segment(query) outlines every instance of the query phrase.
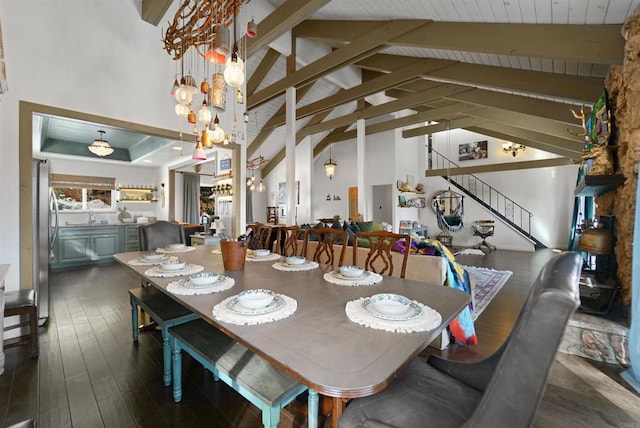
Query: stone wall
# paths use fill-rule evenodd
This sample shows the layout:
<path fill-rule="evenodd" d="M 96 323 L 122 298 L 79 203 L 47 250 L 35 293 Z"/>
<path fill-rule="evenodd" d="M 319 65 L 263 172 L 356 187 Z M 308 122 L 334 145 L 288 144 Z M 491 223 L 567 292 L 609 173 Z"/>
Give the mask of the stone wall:
<path fill-rule="evenodd" d="M 627 305 L 631 302 L 632 266 L 632 241 L 636 201 L 637 165 L 640 158 L 640 12 L 638 8 L 627 20 L 622 28 L 622 35 L 626 41 L 623 64 L 611 67 L 606 80 L 606 84 L 617 128 L 617 139 L 610 144 L 615 145 L 620 171 L 625 179 L 624 184 L 616 189 L 614 198 L 611 194 L 597 198 L 598 212 L 607 213 L 613 212 L 616 217 L 616 229 L 617 239 L 615 254 L 618 266 L 617 276 L 621 291 L 623 304 Z"/>

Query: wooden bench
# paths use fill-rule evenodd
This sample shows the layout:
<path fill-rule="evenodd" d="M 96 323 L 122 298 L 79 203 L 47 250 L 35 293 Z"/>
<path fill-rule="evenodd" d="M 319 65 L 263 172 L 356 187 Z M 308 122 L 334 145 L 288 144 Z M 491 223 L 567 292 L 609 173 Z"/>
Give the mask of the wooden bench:
<path fill-rule="evenodd" d="M 279 422 L 281 409 L 308 388 L 289 376 L 203 320 L 199 319 L 170 328 L 169 335 L 172 343 L 173 381 L 173 395 L 175 403 L 182 399 L 181 372 L 181 350 L 185 351 L 214 374 L 214 380 L 222 380 L 240 394 L 261 410 L 264 428 L 276 428 Z M 309 427 L 317 427 L 318 393 L 309 389 L 308 420 Z"/>
<path fill-rule="evenodd" d="M 170 327 L 198 318 L 198 316 L 162 292 L 152 287 L 142 287 L 129 290 L 130 300 L 132 311 L 132 332 L 134 341 L 138 340 L 139 327 L 138 314 L 138 305 L 158 324 L 162 331 L 163 343 L 163 380 L 165 386 L 169 386 L 171 381 L 171 347 L 167 330 Z"/>

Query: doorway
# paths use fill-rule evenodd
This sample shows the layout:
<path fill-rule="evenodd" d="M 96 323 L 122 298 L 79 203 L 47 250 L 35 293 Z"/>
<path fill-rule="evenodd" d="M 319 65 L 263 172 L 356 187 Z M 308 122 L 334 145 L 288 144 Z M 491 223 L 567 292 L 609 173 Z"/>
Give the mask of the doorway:
<path fill-rule="evenodd" d="M 393 199 L 392 194 L 392 185 L 377 185 L 372 187 L 372 205 L 373 209 L 372 216 L 372 220 L 377 223 L 385 222 L 391 224 L 392 224 Z"/>

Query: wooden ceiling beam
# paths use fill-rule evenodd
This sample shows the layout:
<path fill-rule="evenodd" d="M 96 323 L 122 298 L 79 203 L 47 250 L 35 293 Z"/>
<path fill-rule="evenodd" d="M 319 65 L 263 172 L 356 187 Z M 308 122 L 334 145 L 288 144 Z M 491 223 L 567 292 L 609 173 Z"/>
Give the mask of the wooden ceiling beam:
<path fill-rule="evenodd" d="M 280 56 L 280 53 L 274 49 L 269 48 L 247 83 L 246 88 L 247 96 L 250 96 L 255 93 L 256 90 L 260 84 L 271 70 L 274 65 Z"/>
<path fill-rule="evenodd" d="M 340 105 L 348 103 L 385 90 L 386 89 L 414 80 L 424 72 L 432 68 L 434 63 L 431 59 L 417 60 L 401 70 L 398 70 L 392 73 L 379 73 L 378 77 L 374 79 L 364 81 L 362 84 L 349 89 L 339 91 L 333 95 L 324 98 L 318 101 L 305 105 L 297 110 L 296 115 L 298 119 L 314 114 L 327 109 L 332 109 Z M 430 89 L 442 85 L 438 82 L 429 82 L 423 86 L 424 90 Z M 284 124 L 285 119 L 284 112 L 276 119 L 274 119 L 274 125 L 278 125 Z"/>
<path fill-rule="evenodd" d="M 470 90 L 470 88 L 457 85 L 438 84 L 438 85 L 430 89 L 421 92 L 408 95 L 404 97 L 387 103 L 365 108 L 356 112 L 326 121 L 313 126 L 305 127 L 304 134 L 309 135 L 343 126 L 349 126 L 361 119 L 366 119 L 391 113 L 416 106 L 440 98 L 457 91 Z"/>
<path fill-rule="evenodd" d="M 143 0 L 141 8 L 141 16 L 144 21 L 154 26 L 157 26 L 166 13 L 170 6 L 173 2 L 173 0 Z"/>
<path fill-rule="evenodd" d="M 555 59 L 603 64 L 622 64 L 624 49 L 624 40 L 620 31 L 620 25 L 611 25 L 589 24 L 585 25 L 561 24 L 519 24 L 463 22 L 432 22 L 393 40 L 394 45 L 407 47 L 481 53 L 498 55 Z M 327 41 L 332 44 L 338 43 L 348 43 L 377 28 L 386 21 L 365 21 L 305 20 L 294 29 L 295 36 Z"/>
<path fill-rule="evenodd" d="M 512 136 L 539 142 L 543 144 L 573 151 L 576 153 L 582 153 L 584 146 L 584 142 L 578 142 L 556 137 L 537 131 L 528 130 L 505 124 L 487 121 L 483 124 L 483 128 L 507 134 Z M 467 113 L 471 116 L 474 112 L 474 111 Z"/>
<path fill-rule="evenodd" d="M 247 57 L 251 56 L 300 23 L 308 16 L 312 14 L 331 1 L 329 0 L 287 0 L 270 14 L 257 24 L 257 37 L 247 39 Z"/>
<path fill-rule="evenodd" d="M 477 106 L 467 105 L 453 104 L 443 107 L 435 108 L 412 115 L 383 122 L 378 123 L 365 127 L 365 135 L 367 135 L 403 127 L 413 125 L 417 123 L 431 121 L 429 120 L 442 121 L 444 117 L 458 113 L 463 113 L 478 108 Z M 356 138 L 356 130 L 350 130 L 326 139 L 326 144 L 330 144 L 336 142 L 344 141 Z M 313 154 L 314 157 L 321 153 L 324 148 L 319 144 L 314 147 Z"/>
<path fill-rule="evenodd" d="M 474 88 L 467 91 L 455 93 L 445 98 L 455 101 L 495 108 L 546 119 L 563 125 L 567 128 L 578 132 L 576 123 L 577 121 L 570 112 L 570 106 L 566 104 L 542 99 L 510 94 L 488 90 Z M 395 98 L 407 97 L 407 93 L 411 93 L 425 85 L 421 84 L 412 84 L 405 85 L 400 89 L 394 89 L 386 91 L 385 95 Z"/>
<path fill-rule="evenodd" d="M 599 96 L 604 86 L 604 80 L 600 78 L 593 78 L 515 69 L 500 67 L 457 62 L 451 65 L 452 61 L 442 60 L 444 64 L 450 65 L 423 74 L 423 78 L 449 82 L 478 87 L 496 88 L 502 91 L 506 91 L 560 99 L 578 104 L 592 104 Z M 407 57 L 378 54 L 372 57 L 359 61 L 356 65 L 376 71 L 391 71 L 407 63 Z"/>
<path fill-rule="evenodd" d="M 280 95 L 289 87 L 301 87 L 340 68 L 371 55 L 383 48 L 388 41 L 423 24 L 423 21 L 391 21 L 348 45 L 338 49 L 278 81 L 247 98 L 247 108 L 252 109 Z"/>
<path fill-rule="evenodd" d="M 284 101 L 277 111 L 265 123 L 249 146 L 247 148 L 247 157 L 251 157 L 268 138 L 277 127 L 270 125 L 274 118 L 285 114 L 286 104 Z M 314 85 L 308 85 L 296 91 L 296 102 L 297 104 Z"/>
<path fill-rule="evenodd" d="M 501 131 L 485 124 L 477 126 L 472 126 L 464 128 L 469 131 L 518 144 L 522 144 L 526 146 L 535 148 L 544 151 L 573 159 L 580 159 L 582 152 L 574 149 L 560 147 L 548 142 L 544 136 L 538 139 L 528 138 L 513 134 L 508 130 Z"/>
<path fill-rule="evenodd" d="M 464 167 L 445 169 L 425 170 L 425 177 L 431 177 L 440 176 L 444 177 L 460 175 L 485 173 L 507 171 L 527 169 L 553 167 L 574 165 L 573 160 L 565 157 L 548 159 L 528 161 L 514 162 Z"/>
<path fill-rule="evenodd" d="M 478 118 L 519 128 L 538 132 L 558 138 L 574 142 L 579 145 L 584 144 L 584 137 L 573 135 L 568 131 L 579 133 L 583 131 L 581 126 L 573 125 L 569 126 L 535 116 L 522 114 L 504 109 L 489 108 L 485 107 L 473 111 L 467 114 Z"/>
<path fill-rule="evenodd" d="M 281 161 L 285 159 L 286 153 L 286 148 L 283 148 L 263 167 L 262 172 L 262 177 L 266 177 Z M 301 129 L 301 131 L 308 126 L 312 126 L 323 121 L 330 112 L 331 111 L 324 111 L 317 114 Z M 306 136 L 299 131 L 296 134 L 296 145 L 298 145 Z M 344 127 L 339 131 L 342 132 L 348 127 Z"/>
<path fill-rule="evenodd" d="M 403 138 L 409 138 L 439 132 L 446 131 L 450 129 L 466 128 L 466 127 L 479 125 L 485 122 L 484 120 L 474 117 L 466 117 L 452 120 L 442 121 L 436 124 L 403 130 L 402 135 Z"/>

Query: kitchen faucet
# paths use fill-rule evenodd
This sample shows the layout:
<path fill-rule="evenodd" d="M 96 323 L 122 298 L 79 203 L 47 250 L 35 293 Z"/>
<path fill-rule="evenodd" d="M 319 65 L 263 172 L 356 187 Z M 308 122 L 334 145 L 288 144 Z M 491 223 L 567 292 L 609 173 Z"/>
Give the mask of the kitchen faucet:
<path fill-rule="evenodd" d="M 89 224 L 93 224 L 95 221 L 94 214 L 92 209 L 90 209 L 89 212 Z"/>

